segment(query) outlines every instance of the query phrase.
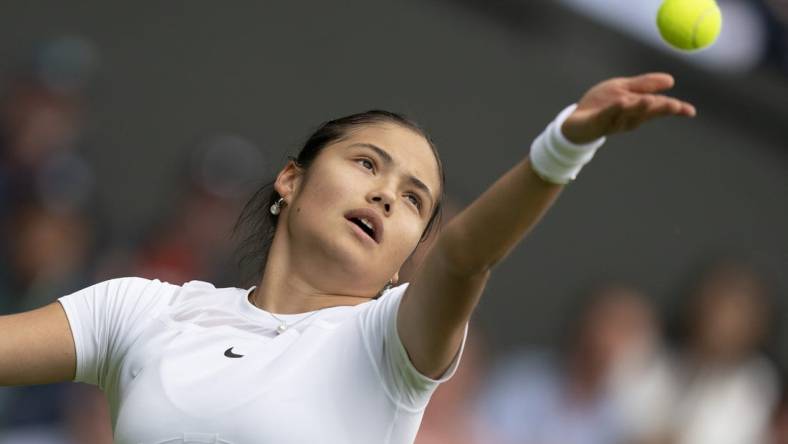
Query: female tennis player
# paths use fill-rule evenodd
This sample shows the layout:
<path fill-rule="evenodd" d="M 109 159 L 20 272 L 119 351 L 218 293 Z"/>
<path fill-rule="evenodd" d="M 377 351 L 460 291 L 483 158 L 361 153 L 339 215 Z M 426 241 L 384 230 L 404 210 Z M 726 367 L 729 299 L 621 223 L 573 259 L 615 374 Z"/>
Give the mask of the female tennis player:
<path fill-rule="evenodd" d="M 493 268 L 530 230 L 609 134 L 630 129 L 659 116 L 695 116 L 694 106 L 659 93 L 674 85 L 670 74 L 653 73 L 634 77 L 609 79 L 591 88 L 578 103 L 563 110 L 533 143 L 529 154 L 440 230 L 411 283 L 399 283 L 398 271 L 432 227 L 440 211 L 444 174 L 434 146 L 419 127 L 397 114 L 373 111 L 326 122 L 307 142 L 297 159 L 288 161 L 273 181 L 274 194 L 260 215 L 252 200 L 244 212 L 260 219 L 260 240 L 273 235 L 256 285 L 249 288 L 216 288 L 210 283 L 193 281 L 180 285 L 132 277 L 108 280 L 62 297 L 50 305 L 24 313 L 0 317 L 0 385 L 38 384 L 72 380 L 97 385 L 108 397 L 116 443 L 343 443 L 412 443 L 431 393 L 454 373 L 461 356 L 469 320 Z M 266 217 L 274 224 L 270 231 L 265 226 Z"/>

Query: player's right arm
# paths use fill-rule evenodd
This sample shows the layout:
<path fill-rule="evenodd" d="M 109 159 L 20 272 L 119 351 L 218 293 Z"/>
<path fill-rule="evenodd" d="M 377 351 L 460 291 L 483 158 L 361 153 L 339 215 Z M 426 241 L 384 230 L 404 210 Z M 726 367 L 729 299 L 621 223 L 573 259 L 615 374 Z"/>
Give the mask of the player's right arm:
<path fill-rule="evenodd" d="M 557 182 L 543 179 L 534 167 L 532 152 L 527 155 L 442 228 L 401 300 L 397 321 L 401 341 L 414 366 L 424 374 L 434 378 L 442 375 L 458 352 L 463 341 L 464 329 L 480 299 L 493 267 L 502 261 L 536 224 L 552 205 L 564 186 L 560 177 Z M 663 73 L 651 73 L 639 76 L 611 79 L 598 83 L 585 94 L 558 130 L 576 152 L 580 145 L 594 142 L 610 134 L 633 129 L 648 120 L 669 115 L 695 116 L 695 108 L 691 104 L 658 93 L 674 86 L 674 77 Z M 578 161 L 553 154 L 556 164 L 564 168 Z"/>
<path fill-rule="evenodd" d="M 76 368 L 76 352 L 72 333 L 64 309 L 58 301 L 43 307 L 18 314 L 0 316 L 0 386 L 44 384 L 74 380 Z"/>

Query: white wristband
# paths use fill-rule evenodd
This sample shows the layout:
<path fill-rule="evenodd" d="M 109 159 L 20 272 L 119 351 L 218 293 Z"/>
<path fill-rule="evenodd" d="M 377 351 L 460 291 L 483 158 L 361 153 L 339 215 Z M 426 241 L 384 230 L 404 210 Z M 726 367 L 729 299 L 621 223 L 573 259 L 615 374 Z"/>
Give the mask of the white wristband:
<path fill-rule="evenodd" d="M 561 127 L 570 114 L 576 109 L 577 105 L 573 104 L 561 111 L 558 115 L 533 142 L 529 155 L 533 169 L 543 180 L 556 184 L 566 184 L 575 179 L 582 167 L 592 159 L 597 149 L 603 145 L 606 139 L 602 137 L 586 144 L 576 144 L 568 140 L 561 132 Z"/>

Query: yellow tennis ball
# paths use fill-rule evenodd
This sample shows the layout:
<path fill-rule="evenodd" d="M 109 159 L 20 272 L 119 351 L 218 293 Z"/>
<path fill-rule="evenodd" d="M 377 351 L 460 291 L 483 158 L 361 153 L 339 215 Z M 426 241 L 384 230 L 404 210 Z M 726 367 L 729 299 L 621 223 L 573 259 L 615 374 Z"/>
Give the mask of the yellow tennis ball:
<path fill-rule="evenodd" d="M 659 10 L 657 18 L 657 25 L 661 35 L 670 45 L 683 50 L 695 50 L 704 48 L 714 43 L 720 33 L 722 25 L 722 13 L 714 0 L 665 0 Z"/>

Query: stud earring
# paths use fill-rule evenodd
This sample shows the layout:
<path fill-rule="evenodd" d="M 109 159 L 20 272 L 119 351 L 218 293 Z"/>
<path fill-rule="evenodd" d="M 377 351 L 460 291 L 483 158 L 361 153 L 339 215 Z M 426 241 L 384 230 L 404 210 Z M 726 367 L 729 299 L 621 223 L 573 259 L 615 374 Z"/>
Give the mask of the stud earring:
<path fill-rule="evenodd" d="M 281 209 L 286 203 L 284 200 L 284 198 L 280 197 L 270 208 L 270 213 L 274 215 L 278 215 L 280 213 Z"/>

